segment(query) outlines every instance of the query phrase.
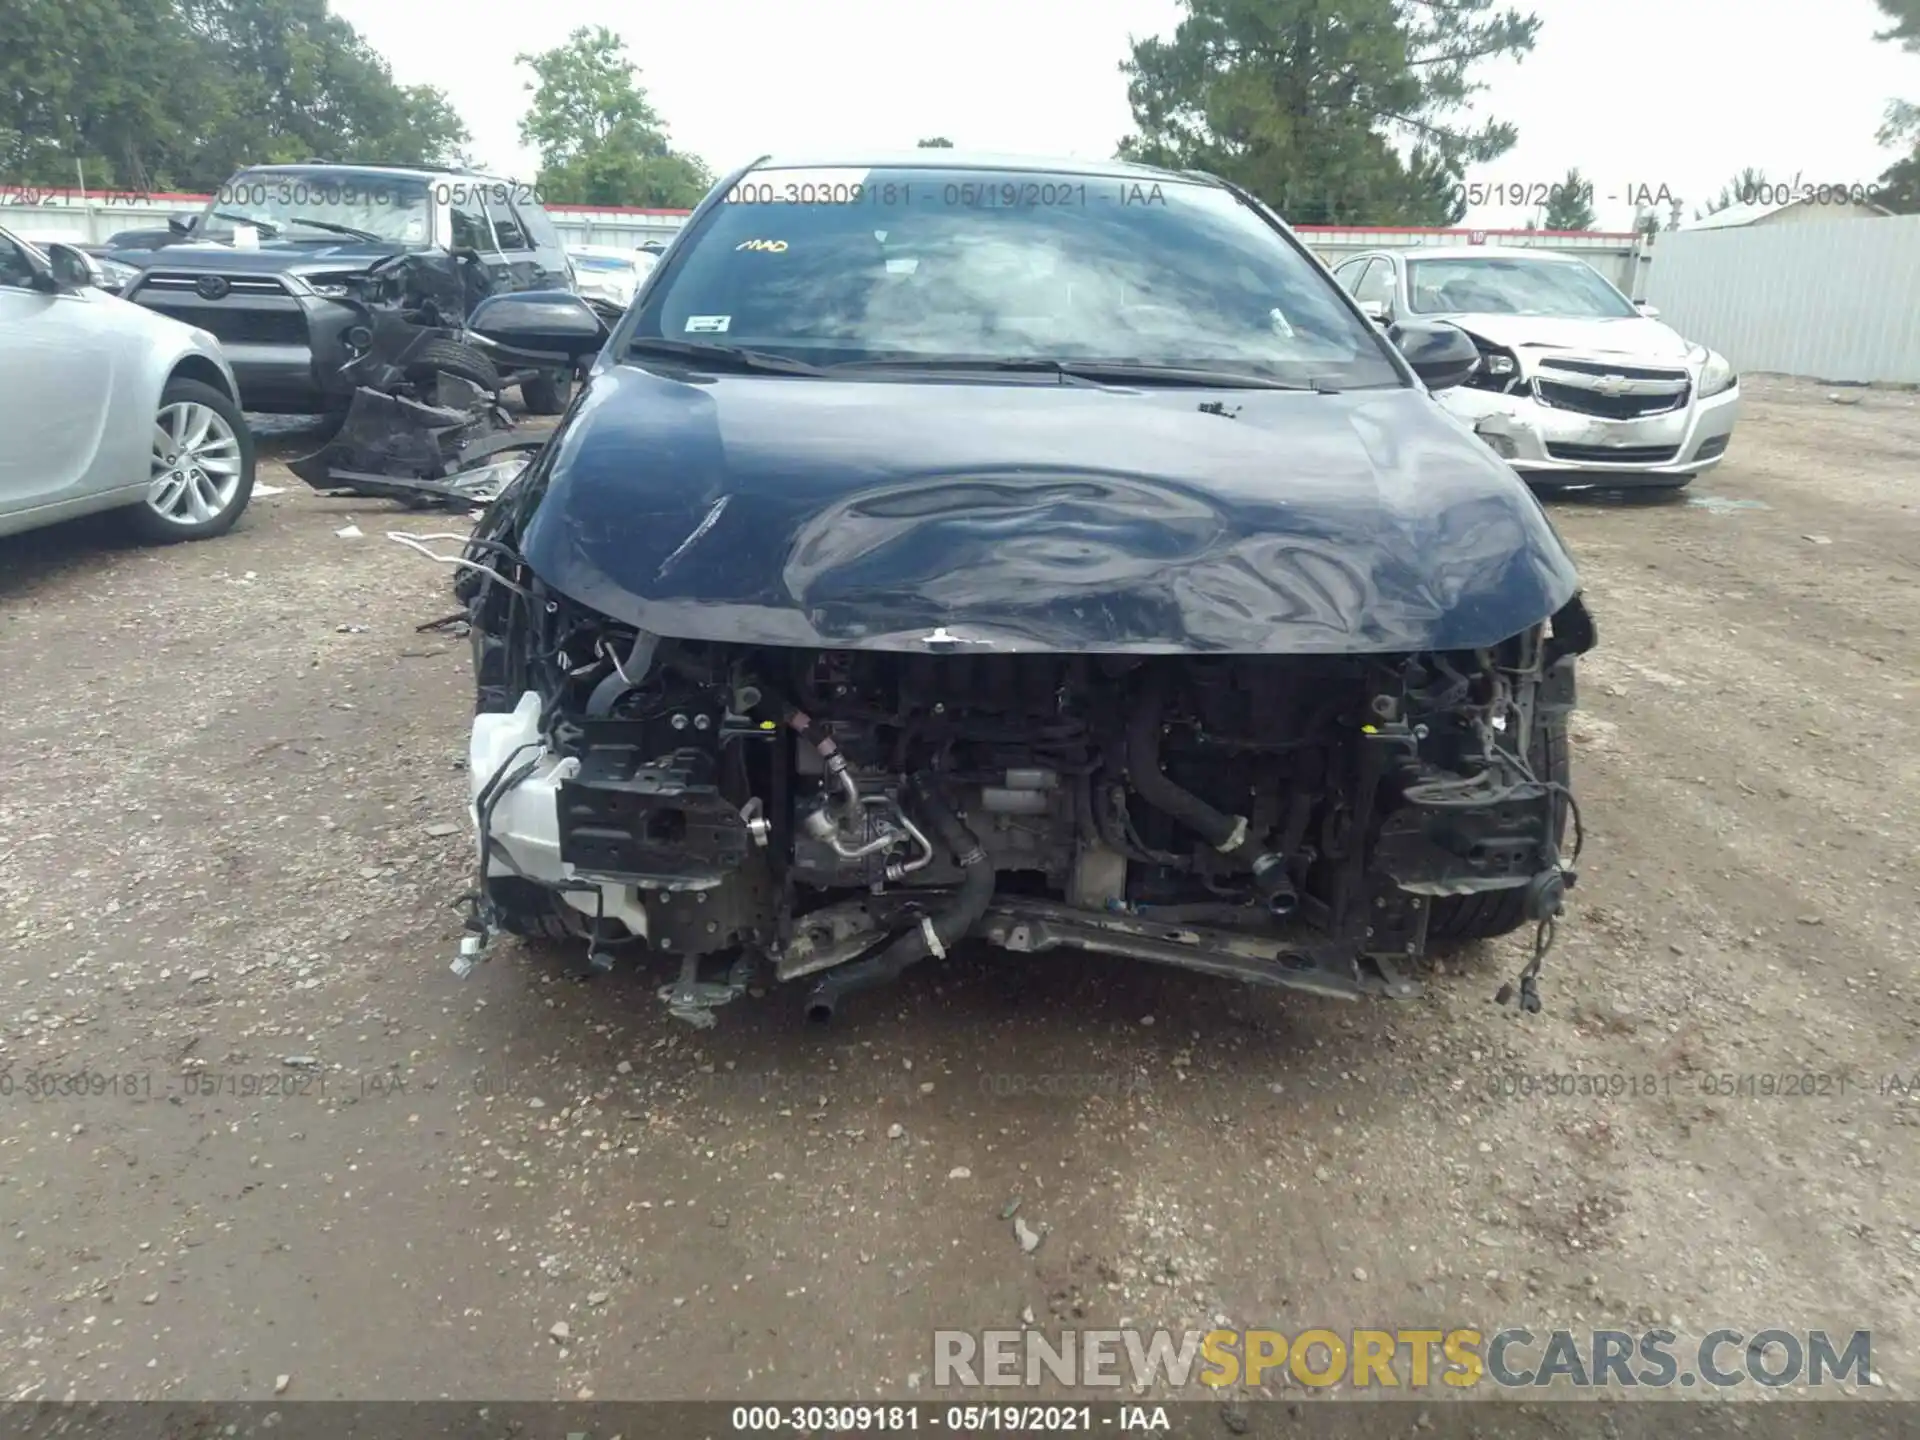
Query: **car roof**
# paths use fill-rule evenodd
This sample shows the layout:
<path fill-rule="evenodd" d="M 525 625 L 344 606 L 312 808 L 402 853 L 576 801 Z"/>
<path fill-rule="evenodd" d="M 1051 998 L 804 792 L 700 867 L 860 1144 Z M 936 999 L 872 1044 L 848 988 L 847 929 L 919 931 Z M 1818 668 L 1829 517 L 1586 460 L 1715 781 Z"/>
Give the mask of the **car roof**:
<path fill-rule="evenodd" d="M 313 173 L 331 175 L 346 174 L 394 179 L 408 178 L 431 181 L 438 178 L 474 179 L 503 184 L 511 183 L 506 178 L 475 170 L 452 167 L 439 167 L 309 161 L 285 164 L 264 162 L 243 167 L 242 172 L 259 170 L 277 173 Z"/>
<path fill-rule="evenodd" d="M 865 151 L 830 155 L 773 155 L 761 158 L 750 167 L 753 172 L 776 169 L 983 169 L 1020 172 L 1062 174 L 1157 183 L 1193 183 L 1220 186 L 1219 179 L 1197 172 L 1180 172 L 1121 160 L 965 150 L 940 146 L 900 150 Z"/>

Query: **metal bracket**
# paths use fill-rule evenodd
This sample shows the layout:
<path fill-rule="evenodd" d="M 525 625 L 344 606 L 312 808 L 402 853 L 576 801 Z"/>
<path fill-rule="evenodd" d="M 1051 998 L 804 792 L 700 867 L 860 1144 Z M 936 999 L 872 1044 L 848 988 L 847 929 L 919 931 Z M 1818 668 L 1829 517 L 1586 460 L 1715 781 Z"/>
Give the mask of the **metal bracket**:
<path fill-rule="evenodd" d="M 699 980 L 700 955 L 688 955 L 683 959 L 681 974 L 676 984 L 659 987 L 658 996 L 666 1004 L 672 1016 L 698 1029 L 713 1029 L 717 1022 L 714 1010 L 745 993 L 754 968 L 751 955 L 744 951 L 730 966 L 726 980 L 720 983 Z"/>

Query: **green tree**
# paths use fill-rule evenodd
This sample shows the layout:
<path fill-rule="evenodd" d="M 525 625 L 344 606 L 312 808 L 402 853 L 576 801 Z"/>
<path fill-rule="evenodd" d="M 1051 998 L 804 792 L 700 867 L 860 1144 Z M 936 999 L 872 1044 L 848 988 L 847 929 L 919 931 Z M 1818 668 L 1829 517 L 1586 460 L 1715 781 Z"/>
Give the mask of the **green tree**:
<path fill-rule="evenodd" d="M 1876 137 L 1881 146 L 1902 148 L 1907 152 L 1878 177 L 1885 190 L 1876 197 L 1877 202 L 1899 213 L 1920 213 L 1920 105 L 1902 100 L 1890 101 L 1883 123 Z M 1920 54 L 1920 0 L 1878 0 L 1879 7 L 1894 23 L 1890 29 L 1877 33 L 1878 40 L 1895 42 L 1910 53 Z"/>
<path fill-rule="evenodd" d="M 195 141 L 182 124 L 188 116 L 172 86 L 199 61 L 173 0 L 78 0 L 56 5 L 34 0 L 0 0 L 0 179 L 64 186 L 76 183 L 76 160 L 85 167 L 89 186 L 139 185 L 169 152 L 177 153 Z"/>
<path fill-rule="evenodd" d="M 202 146 L 218 158 L 216 182 L 241 164 L 316 159 L 360 163 L 438 164 L 456 161 L 468 134 L 441 91 L 397 85 L 387 64 L 346 21 L 330 13 L 325 0 L 179 0 L 188 24 L 204 51 L 218 52 L 227 81 L 209 97 Z"/>
<path fill-rule="evenodd" d="M 1890 29 L 1878 33 L 1875 39 L 1896 42 L 1909 52 L 1920 53 L 1920 0 L 1876 0 L 1879 7 L 1894 23 Z"/>
<path fill-rule="evenodd" d="M 710 170 L 698 157 L 672 149 L 665 126 L 638 81 L 638 69 L 627 57 L 624 41 L 606 27 L 580 27 L 562 45 L 535 55 L 521 54 L 516 59 L 532 69 L 537 79 L 526 87 L 534 98 L 520 126 L 521 139 L 539 152 L 541 164 L 537 184 L 545 197 L 557 203 L 682 208 L 697 204 L 714 182 Z"/>
<path fill-rule="evenodd" d="M 398 85 L 385 61 L 322 0 L 76 0 L 55 6 L 38 0 L 0 0 L 0 163 L 7 178 L 71 185 L 80 161 L 91 186 L 212 188 L 246 163 L 314 158 L 439 164 L 456 158 L 468 132 L 440 90 Z"/>
<path fill-rule="evenodd" d="M 1483 87 L 1473 76 L 1483 60 L 1523 57 L 1533 46 L 1540 21 L 1489 0 L 1182 0 L 1187 13 L 1170 40 L 1138 40 L 1124 64 L 1136 131 L 1119 145 L 1122 157 L 1175 168 L 1205 169 L 1246 187 L 1295 223 L 1453 224 L 1465 213 L 1460 181 L 1468 164 L 1488 162 L 1510 151 L 1517 137 L 1512 124 L 1469 117 L 1471 100 Z"/>
<path fill-rule="evenodd" d="M 1663 227 L 1657 211 L 1651 208 L 1645 208 L 1636 212 L 1633 225 L 1634 231 L 1641 236 L 1650 238 L 1660 233 Z"/>
<path fill-rule="evenodd" d="M 917 141 L 917 148 L 954 148 L 952 141 L 944 137 L 933 137 Z"/>
<path fill-rule="evenodd" d="M 1545 230 L 1572 231 L 1589 231 L 1594 227 L 1596 218 L 1592 203 L 1593 187 L 1577 168 L 1571 168 L 1557 187 L 1551 191 L 1542 224 Z"/>

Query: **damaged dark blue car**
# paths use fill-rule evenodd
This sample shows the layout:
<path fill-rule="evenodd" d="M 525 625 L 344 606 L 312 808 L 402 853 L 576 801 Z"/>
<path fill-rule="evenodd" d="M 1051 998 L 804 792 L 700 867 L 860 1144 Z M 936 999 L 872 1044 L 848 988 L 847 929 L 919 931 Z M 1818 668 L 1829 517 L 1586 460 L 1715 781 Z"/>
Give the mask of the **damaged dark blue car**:
<path fill-rule="evenodd" d="M 484 302 L 469 324 L 479 342 L 588 372 L 551 443 L 479 521 L 457 582 L 474 643 L 477 695 L 471 759 L 478 882 L 461 972 L 499 931 L 579 940 L 600 969 L 633 951 L 672 957 L 661 997 L 695 1025 L 760 977 L 803 982 L 812 1018 L 975 937 L 1020 955 L 1066 947 L 1342 997 L 1411 996 L 1428 946 L 1534 928 L 1530 961 L 1504 996 L 1538 1009 L 1535 977 L 1574 874 L 1579 828 L 1567 750 L 1576 658 L 1595 642 L 1573 563 L 1538 503 L 1513 471 L 1431 398 L 1481 363 L 1471 339 L 1448 327 L 1376 329 L 1273 213 L 1223 181 L 1132 166 L 919 153 L 867 161 L 759 162 L 716 186 L 615 324 L 570 295 L 512 294 Z"/>

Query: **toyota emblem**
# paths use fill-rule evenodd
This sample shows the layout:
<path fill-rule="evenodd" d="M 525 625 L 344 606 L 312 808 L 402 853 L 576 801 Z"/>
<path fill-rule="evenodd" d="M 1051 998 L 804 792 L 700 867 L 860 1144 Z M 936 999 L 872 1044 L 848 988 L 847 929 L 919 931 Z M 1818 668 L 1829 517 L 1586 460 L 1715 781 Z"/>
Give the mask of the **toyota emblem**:
<path fill-rule="evenodd" d="M 195 292 L 202 298 L 209 301 L 216 301 L 225 297 L 231 288 L 229 283 L 224 277 L 217 275 L 203 275 L 196 280 L 194 286 Z"/>

